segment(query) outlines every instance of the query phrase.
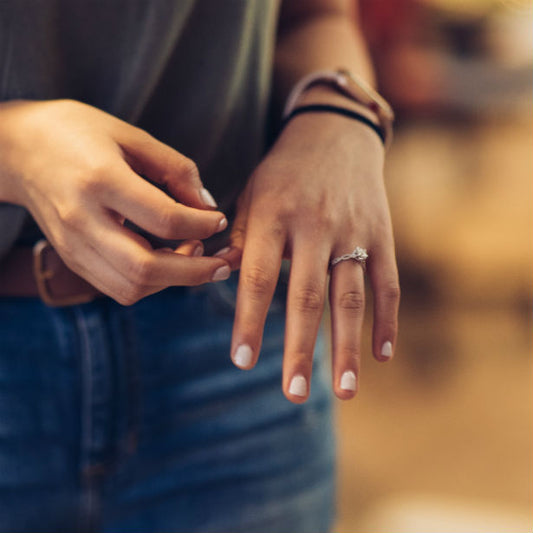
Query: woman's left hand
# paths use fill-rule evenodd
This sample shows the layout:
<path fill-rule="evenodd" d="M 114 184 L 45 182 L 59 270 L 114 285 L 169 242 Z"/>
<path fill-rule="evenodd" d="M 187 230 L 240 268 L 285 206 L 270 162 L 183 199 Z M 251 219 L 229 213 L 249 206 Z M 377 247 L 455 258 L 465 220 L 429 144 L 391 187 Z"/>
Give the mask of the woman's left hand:
<path fill-rule="evenodd" d="M 328 281 L 330 259 L 352 252 L 357 245 L 368 250 L 367 268 L 374 296 L 373 354 L 378 361 L 391 359 L 396 341 L 399 288 L 391 221 L 383 178 L 384 149 L 377 135 L 364 124 L 335 114 L 309 113 L 293 118 L 251 177 L 241 197 L 231 237 L 231 249 L 220 255 L 236 268 L 241 263 L 231 354 L 236 366 L 251 369 L 259 356 L 265 319 L 278 279 L 282 258 L 291 259 L 283 368 L 283 390 L 288 399 L 296 403 L 304 402 L 308 398 L 314 348 L 328 287 L 332 320 L 333 387 L 336 395 L 343 400 L 353 397 L 357 388 L 361 349 L 361 335 L 364 311 L 364 271 L 362 265 L 352 260 L 343 261 L 334 266 Z"/>

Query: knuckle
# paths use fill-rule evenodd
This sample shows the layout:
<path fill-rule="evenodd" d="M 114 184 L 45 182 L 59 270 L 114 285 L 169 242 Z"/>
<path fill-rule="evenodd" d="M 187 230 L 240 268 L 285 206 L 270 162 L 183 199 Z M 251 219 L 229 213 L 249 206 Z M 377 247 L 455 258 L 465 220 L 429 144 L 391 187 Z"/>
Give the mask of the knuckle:
<path fill-rule="evenodd" d="M 286 224 L 283 219 L 278 217 L 273 220 L 270 224 L 268 229 L 271 237 L 275 240 L 279 240 L 284 238 L 286 231 Z"/>
<path fill-rule="evenodd" d="M 322 209 L 314 215 L 318 221 L 319 219 L 319 226 L 323 231 L 328 232 L 332 231 L 335 227 L 337 223 L 337 217 L 335 216 L 336 210 L 327 208 L 329 209 Z"/>
<path fill-rule="evenodd" d="M 132 284 L 121 291 L 115 298 L 119 303 L 126 306 L 130 306 L 134 304 L 144 297 L 144 288 Z"/>
<path fill-rule="evenodd" d="M 241 273 L 243 285 L 248 292 L 259 297 L 267 295 L 271 292 L 272 281 L 268 273 L 260 267 L 256 266 Z"/>
<path fill-rule="evenodd" d="M 149 132 L 142 128 L 138 126 L 132 124 L 126 123 L 120 123 L 126 126 L 127 130 L 130 135 L 140 147 L 149 148 L 158 142 L 156 138 L 152 136 Z"/>
<path fill-rule="evenodd" d="M 319 290 L 317 286 L 307 286 L 297 291 L 294 300 L 294 305 L 297 310 L 301 312 L 316 312 L 321 310 L 323 306 L 324 300 L 323 292 Z"/>
<path fill-rule="evenodd" d="M 184 158 L 182 162 L 181 168 L 181 172 L 184 178 L 185 179 L 190 182 L 195 182 L 199 180 L 199 171 L 197 166 L 195 162 L 188 158 Z"/>
<path fill-rule="evenodd" d="M 401 291 L 398 283 L 394 282 L 391 282 L 384 285 L 380 291 L 383 299 L 389 303 L 396 303 L 400 301 Z"/>
<path fill-rule="evenodd" d="M 179 230 L 181 225 L 181 218 L 178 213 L 174 210 L 170 208 L 165 208 L 158 211 L 157 221 L 158 227 L 158 232 L 161 237 L 167 238 L 171 238 L 175 237 L 179 234 Z"/>
<path fill-rule="evenodd" d="M 149 132 L 142 128 L 134 125 L 128 124 L 128 125 L 133 133 L 137 136 L 138 140 L 147 144 L 150 143 L 156 142 L 156 140 Z"/>
<path fill-rule="evenodd" d="M 65 205 L 59 208 L 58 209 L 58 215 L 63 225 L 71 229 L 76 230 L 80 229 L 84 226 L 85 222 L 80 213 L 80 209 L 76 206 L 71 204 L 69 205 Z"/>
<path fill-rule="evenodd" d="M 287 197 L 280 203 L 278 199 L 277 206 L 276 219 L 281 222 L 291 221 L 298 212 L 298 204 L 297 200 L 291 197 Z"/>
<path fill-rule="evenodd" d="M 157 141 L 151 134 L 139 127 L 128 124 L 129 132 L 131 139 L 137 147 L 141 152 L 150 151 L 154 146 Z"/>
<path fill-rule="evenodd" d="M 341 309 L 348 311 L 357 312 L 361 312 L 364 308 L 365 301 L 363 293 L 359 291 L 347 291 L 342 293 L 339 299 L 339 303 L 338 304 Z"/>
<path fill-rule="evenodd" d="M 128 294 L 126 293 L 120 293 L 116 295 L 115 294 L 114 298 L 118 303 L 124 306 L 130 306 L 134 304 L 138 300 L 136 300 Z"/>
<path fill-rule="evenodd" d="M 99 161 L 97 162 L 87 162 L 84 167 L 83 173 L 78 178 L 78 184 L 79 190 L 83 198 L 99 195 L 105 188 L 106 184 L 108 184 L 110 174 L 113 170 L 113 165 L 106 162 Z"/>
<path fill-rule="evenodd" d="M 135 286 L 134 291 L 141 291 L 143 287 L 149 284 L 153 276 L 154 266 L 152 259 L 147 257 L 148 258 L 138 258 L 129 262 L 129 266 L 127 267 L 128 277 Z"/>

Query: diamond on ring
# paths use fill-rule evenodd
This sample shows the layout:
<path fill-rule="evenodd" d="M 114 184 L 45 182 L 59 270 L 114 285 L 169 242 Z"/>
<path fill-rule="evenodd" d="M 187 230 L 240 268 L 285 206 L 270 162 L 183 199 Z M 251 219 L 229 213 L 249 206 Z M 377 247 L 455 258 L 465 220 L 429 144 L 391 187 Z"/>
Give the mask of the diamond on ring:
<path fill-rule="evenodd" d="M 340 262 L 348 260 L 353 260 L 359 263 L 364 267 L 366 260 L 368 256 L 367 250 L 361 247 L 356 247 L 352 253 L 339 256 L 331 260 L 330 265 L 330 269 L 336 265 Z"/>

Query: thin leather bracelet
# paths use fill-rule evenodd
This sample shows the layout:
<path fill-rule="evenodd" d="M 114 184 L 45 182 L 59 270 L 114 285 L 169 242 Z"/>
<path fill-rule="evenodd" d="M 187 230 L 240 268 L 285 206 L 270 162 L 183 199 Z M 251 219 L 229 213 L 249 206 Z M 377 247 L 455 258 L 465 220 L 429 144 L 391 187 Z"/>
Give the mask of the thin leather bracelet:
<path fill-rule="evenodd" d="M 385 146 L 385 135 L 382 129 L 366 117 L 352 110 L 337 106 L 322 104 L 313 104 L 297 107 L 283 120 L 280 130 L 281 132 L 288 122 L 297 115 L 310 112 L 326 112 L 339 114 L 358 121 L 370 127 L 379 137 Z"/>

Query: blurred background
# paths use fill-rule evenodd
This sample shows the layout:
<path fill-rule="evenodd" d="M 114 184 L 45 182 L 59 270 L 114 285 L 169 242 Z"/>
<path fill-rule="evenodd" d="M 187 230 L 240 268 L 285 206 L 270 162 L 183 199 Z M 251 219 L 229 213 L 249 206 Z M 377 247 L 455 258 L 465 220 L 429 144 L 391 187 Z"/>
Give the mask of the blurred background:
<path fill-rule="evenodd" d="M 338 402 L 339 436 L 339 519 L 335 533 L 527 533 L 533 532 L 533 385 L 532 374 L 533 210 L 533 2 L 517 0 L 360 0 L 360 14 L 375 61 L 381 90 L 397 111 L 396 137 L 387 162 L 386 175 L 395 228 L 403 295 L 400 316 L 400 336 L 395 361 L 382 365 L 370 358 L 370 304 L 359 393 L 353 402 Z"/>

